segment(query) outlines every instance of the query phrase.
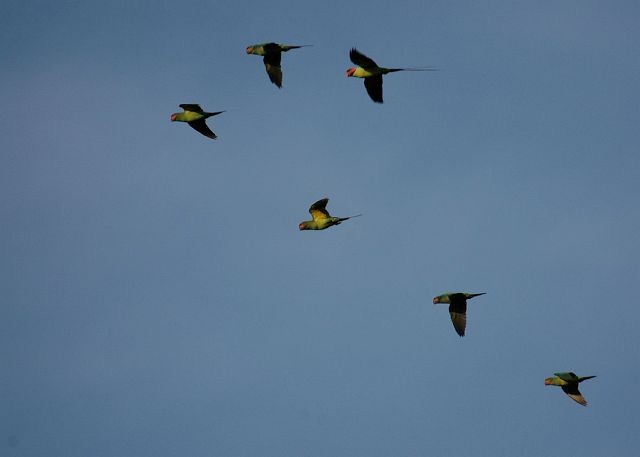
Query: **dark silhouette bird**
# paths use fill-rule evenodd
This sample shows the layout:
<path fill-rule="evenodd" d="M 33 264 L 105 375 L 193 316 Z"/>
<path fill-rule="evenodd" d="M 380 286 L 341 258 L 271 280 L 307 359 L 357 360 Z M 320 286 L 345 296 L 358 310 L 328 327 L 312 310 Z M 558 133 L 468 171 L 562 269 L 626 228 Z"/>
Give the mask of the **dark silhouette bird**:
<path fill-rule="evenodd" d="M 267 43 L 263 43 L 247 46 L 245 53 L 263 56 L 263 61 L 267 73 L 271 82 L 279 88 L 282 88 L 282 80 L 281 57 L 282 52 L 286 52 L 292 49 L 311 46 L 312 45 L 287 45 L 271 42 Z"/>
<path fill-rule="evenodd" d="M 460 337 L 465 336 L 466 322 L 466 318 L 467 300 L 477 296 L 484 295 L 484 293 L 448 292 L 433 298 L 433 304 L 449 304 L 449 313 L 455 330 Z"/>
<path fill-rule="evenodd" d="M 379 103 L 383 103 L 383 75 L 393 72 L 404 71 L 436 71 L 437 69 L 428 67 L 418 68 L 391 68 L 379 67 L 372 59 L 361 53 L 357 49 L 352 48 L 349 55 L 352 62 L 359 67 L 350 67 L 346 72 L 346 77 L 351 77 L 364 78 L 364 84 L 367 92 L 373 101 Z"/>

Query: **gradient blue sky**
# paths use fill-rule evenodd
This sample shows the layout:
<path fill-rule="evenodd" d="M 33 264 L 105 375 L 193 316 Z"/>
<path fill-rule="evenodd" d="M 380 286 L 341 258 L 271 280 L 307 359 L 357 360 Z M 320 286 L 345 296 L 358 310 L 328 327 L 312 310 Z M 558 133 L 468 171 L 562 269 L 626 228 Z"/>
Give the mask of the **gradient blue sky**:
<path fill-rule="evenodd" d="M 637 455 L 640 337 L 639 282 L 640 4 L 632 1 L 556 1 L 300 2 L 163 2 L 25 1 L 0 4 L 1 192 L 0 455 L 9 457 L 246 456 L 470 456 Z M 396 73 L 385 78 L 385 105 L 370 102 L 361 81 L 344 77 L 352 45 L 385 66 L 436 66 L 439 73 Z M 265 41 L 314 45 L 283 55 L 284 89 L 270 85 L 259 57 L 245 55 L 244 46 Z M 488 293 L 469 303 L 467 337 L 460 339 L 452 329 L 446 306 L 432 306 L 432 297 L 448 289 Z M 219 140 L 208 140 L 185 125 L 168 122 L 179 103 L 200 103 L 208 111 L 228 110 L 209 121 Z M 326 196 L 335 215 L 365 214 L 324 232 L 298 232 L 312 202 Z M 580 387 L 590 406 L 582 407 L 542 381 L 556 370 L 599 375 Z"/>

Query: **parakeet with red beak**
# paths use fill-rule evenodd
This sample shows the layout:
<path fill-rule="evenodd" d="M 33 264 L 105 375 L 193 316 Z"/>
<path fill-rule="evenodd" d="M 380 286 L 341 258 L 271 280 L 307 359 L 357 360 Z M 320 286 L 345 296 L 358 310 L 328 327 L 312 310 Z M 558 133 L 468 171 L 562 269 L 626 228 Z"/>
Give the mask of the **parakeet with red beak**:
<path fill-rule="evenodd" d="M 347 217 L 332 217 L 325 208 L 329 200 L 328 198 L 324 198 L 314 203 L 308 210 L 312 217 L 312 221 L 304 221 L 299 224 L 299 230 L 323 230 L 334 225 L 338 225 L 342 222 L 351 218 L 361 216 L 361 214 Z"/>
<path fill-rule="evenodd" d="M 449 313 L 455 330 L 460 337 L 465 336 L 466 322 L 466 318 L 467 300 L 477 296 L 483 295 L 487 293 L 448 292 L 433 298 L 433 304 L 449 304 Z"/>
<path fill-rule="evenodd" d="M 171 121 L 185 122 L 194 129 L 208 138 L 215 139 L 217 138 L 216 134 L 210 130 L 205 121 L 208 118 L 222 113 L 225 111 L 215 112 L 204 112 L 198 104 L 180 104 L 179 106 L 185 111 L 181 113 L 175 113 L 171 115 Z"/>
<path fill-rule="evenodd" d="M 349 55 L 352 62 L 359 67 L 350 67 L 346 72 L 346 77 L 351 77 L 364 78 L 364 84 L 368 94 L 373 101 L 377 103 L 383 103 L 383 92 L 382 88 L 383 82 L 383 75 L 393 72 L 404 71 L 436 71 L 437 69 L 428 67 L 420 68 L 390 68 L 380 67 L 370 58 L 361 53 L 357 49 L 352 48 Z"/>
<path fill-rule="evenodd" d="M 587 402 L 578 389 L 578 385 L 583 381 L 597 376 L 592 376 L 578 377 L 574 372 L 561 372 L 555 373 L 555 377 L 550 377 L 545 379 L 545 385 L 560 386 L 565 394 L 578 403 L 584 406 L 587 406 Z"/>
<path fill-rule="evenodd" d="M 286 52 L 292 49 L 311 46 L 312 45 L 287 45 L 270 42 L 271 43 L 264 43 L 247 46 L 245 53 L 263 56 L 263 61 L 267 73 L 271 82 L 279 88 L 282 88 L 282 80 L 281 57 L 282 52 Z"/>

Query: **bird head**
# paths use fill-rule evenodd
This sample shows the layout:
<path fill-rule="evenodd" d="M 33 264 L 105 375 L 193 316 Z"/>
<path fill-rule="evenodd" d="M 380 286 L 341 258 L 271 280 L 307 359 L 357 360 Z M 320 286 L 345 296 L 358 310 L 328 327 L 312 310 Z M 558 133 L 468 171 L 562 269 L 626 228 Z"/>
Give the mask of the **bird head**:
<path fill-rule="evenodd" d="M 440 295 L 433 298 L 433 303 L 434 305 L 439 304 L 450 304 L 450 293 L 445 293 Z"/>
<path fill-rule="evenodd" d="M 306 230 L 308 229 L 306 223 L 307 222 L 301 222 L 299 225 L 299 230 Z"/>
<path fill-rule="evenodd" d="M 247 47 L 246 48 L 246 53 L 248 54 L 252 54 L 254 49 L 253 46 L 249 46 Z"/>
<path fill-rule="evenodd" d="M 176 113 L 173 113 L 170 118 L 171 121 L 176 121 L 177 115 Z"/>
<path fill-rule="evenodd" d="M 352 77 L 354 74 L 356 70 L 356 67 L 352 67 L 348 69 L 347 68 L 346 75 L 348 77 Z"/>

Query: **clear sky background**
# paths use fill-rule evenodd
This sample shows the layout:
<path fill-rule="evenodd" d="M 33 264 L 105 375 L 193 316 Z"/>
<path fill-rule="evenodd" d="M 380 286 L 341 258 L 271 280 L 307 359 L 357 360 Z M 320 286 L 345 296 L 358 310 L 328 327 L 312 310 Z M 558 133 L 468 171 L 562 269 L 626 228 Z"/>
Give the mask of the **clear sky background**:
<path fill-rule="evenodd" d="M 634 1 L 444 1 L 98 2 L 40 1 L 0 3 L 1 166 L 0 455 L 9 457 L 254 456 L 636 456 L 638 432 L 640 229 L 640 5 Z M 369 101 L 361 80 L 344 77 L 353 45 L 383 66 L 436 66 L 438 73 L 395 73 L 384 78 L 385 105 Z M 245 46 L 266 41 L 314 45 L 283 54 L 284 86 L 280 91 L 268 80 L 260 57 L 245 55 Z M 469 302 L 467 337 L 457 337 L 445 306 L 432 306 L 432 297 L 448 290 L 488 293 Z M 200 103 L 206 110 L 227 112 L 208 121 L 219 137 L 215 142 L 168 118 L 182 103 Z M 332 214 L 363 216 L 322 232 L 298 232 L 310 204 L 327 196 Z M 585 409 L 542 381 L 554 371 L 599 376 L 580 385 L 589 405 Z"/>

